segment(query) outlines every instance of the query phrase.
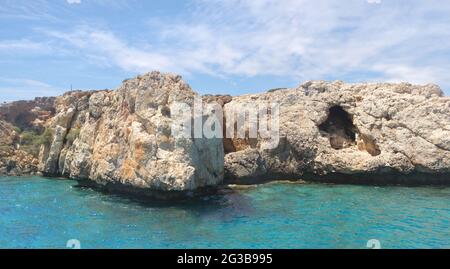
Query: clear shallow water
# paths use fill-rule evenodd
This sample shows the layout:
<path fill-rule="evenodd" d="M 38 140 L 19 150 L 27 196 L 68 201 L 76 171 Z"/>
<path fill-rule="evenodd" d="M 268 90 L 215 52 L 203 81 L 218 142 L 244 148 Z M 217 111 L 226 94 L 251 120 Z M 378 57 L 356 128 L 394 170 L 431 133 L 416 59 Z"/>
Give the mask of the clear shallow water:
<path fill-rule="evenodd" d="M 367 241 L 374 238 L 380 240 L 382 248 L 450 248 L 450 188 L 413 188 L 302 184 L 275 184 L 263 185 L 229 194 L 205 198 L 201 201 L 171 205 L 138 201 L 113 195 L 104 194 L 88 189 L 77 188 L 75 181 L 48 179 L 38 177 L 22 178 L 0 177 L 0 248 L 65 248 L 68 239 L 79 239 L 82 248 L 366 248 Z"/>

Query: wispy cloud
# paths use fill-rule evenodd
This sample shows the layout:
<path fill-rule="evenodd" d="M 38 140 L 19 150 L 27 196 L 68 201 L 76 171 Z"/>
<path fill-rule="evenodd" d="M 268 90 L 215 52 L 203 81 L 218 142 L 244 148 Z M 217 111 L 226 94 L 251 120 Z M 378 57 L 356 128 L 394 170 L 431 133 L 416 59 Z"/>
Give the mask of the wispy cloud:
<path fill-rule="evenodd" d="M 52 37 L 64 41 L 80 50 L 88 58 L 102 64 L 112 64 L 128 71 L 143 72 L 155 69 L 185 73 L 198 72 L 220 76 L 239 75 L 244 76 L 267 75 L 292 76 L 299 80 L 327 78 L 344 78 L 354 73 L 373 74 L 368 79 L 366 74 L 360 79 L 403 80 L 418 83 L 436 82 L 449 86 L 449 75 L 442 71 L 450 68 L 450 62 L 445 62 L 439 57 L 432 59 L 433 55 L 442 54 L 450 55 L 450 4 L 436 1 L 406 1 L 396 3 L 385 1 L 373 5 L 364 0 L 343 1 L 324 1 L 286 0 L 282 1 L 256 0 L 203 1 L 199 0 L 194 2 L 189 18 L 161 22 L 157 35 L 152 36 L 136 45 L 118 37 L 112 30 L 92 27 L 79 27 L 70 32 L 46 31 Z"/>
<path fill-rule="evenodd" d="M 341 1 L 327 0 L 226 0 L 193 0 L 178 13 L 170 13 L 160 16 L 153 12 L 151 18 L 145 10 L 137 11 L 146 5 L 139 1 L 110 0 L 72 1 L 81 3 L 80 8 L 72 8 L 65 0 L 56 5 L 44 0 L 20 1 L 20 5 L 10 0 L 6 0 L 0 7 L 0 18 L 9 15 L 43 18 L 47 16 L 63 22 L 33 25 L 34 32 L 24 35 L 20 39 L 0 40 L 0 52 L 31 53 L 43 52 L 68 62 L 75 61 L 81 66 L 85 64 L 106 67 L 131 73 L 140 73 L 156 70 L 180 73 L 184 75 L 219 77 L 225 81 L 236 81 L 241 78 L 270 77 L 281 77 L 298 82 L 311 79 L 341 79 L 349 81 L 408 81 L 414 83 L 438 83 L 445 89 L 450 89 L 450 37 L 450 2 L 434 0 L 423 1 L 419 0 L 380 1 L 356 0 Z M 100 5 L 107 10 L 100 19 L 90 16 L 78 20 L 78 12 L 97 10 Z M 126 23 L 118 25 L 116 16 L 108 17 L 111 10 L 137 15 Z M 74 15 L 68 20 L 66 14 Z"/>
<path fill-rule="evenodd" d="M 1 0 L 0 9 L 0 19 L 18 19 L 38 21 L 57 21 L 62 22 L 68 19 L 66 18 L 72 15 L 75 9 L 72 6 L 79 6 L 104 7 L 119 9 L 128 8 L 136 0 L 91 0 L 87 1 L 77 0 L 62 0 L 58 1 L 50 0 Z"/>
<path fill-rule="evenodd" d="M 60 94 L 60 90 L 53 86 L 41 81 L 23 78 L 10 78 L 0 77 L 0 102 L 7 102 L 15 100 L 24 99 L 29 99 L 33 97 L 44 96 L 55 96 Z"/>
<path fill-rule="evenodd" d="M 67 0 L 65 1 L 69 4 L 81 4 L 81 0 Z"/>
<path fill-rule="evenodd" d="M 88 27 L 82 27 L 70 33 L 55 31 L 42 31 L 49 36 L 66 42 L 80 51 L 82 56 L 94 61 L 99 64 L 108 66 L 115 65 L 128 71 L 139 72 L 146 70 L 155 70 L 153 69 L 167 70 L 171 69 L 182 72 L 183 70 L 176 68 L 173 61 L 160 53 L 149 50 L 147 51 L 131 46 L 124 41 L 116 37 L 113 33 L 96 29 L 91 29 Z"/>
<path fill-rule="evenodd" d="M 2 0 L 0 7 L 0 18 L 13 19 L 39 20 L 54 20 L 57 18 L 52 14 L 55 8 L 54 8 L 49 1 L 45 0 L 36 0 L 32 1 L 22 0 Z"/>
<path fill-rule="evenodd" d="M 15 51 L 20 50 L 30 52 L 45 51 L 49 51 L 50 49 L 49 45 L 48 44 L 37 42 L 29 40 L 24 39 L 22 40 L 0 40 L 0 52 L 9 51 Z"/>

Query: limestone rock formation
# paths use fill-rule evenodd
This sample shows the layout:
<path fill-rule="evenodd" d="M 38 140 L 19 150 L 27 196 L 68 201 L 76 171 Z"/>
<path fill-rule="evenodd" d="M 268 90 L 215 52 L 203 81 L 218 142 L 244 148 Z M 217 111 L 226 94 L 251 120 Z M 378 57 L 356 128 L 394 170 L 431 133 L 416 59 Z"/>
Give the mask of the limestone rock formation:
<path fill-rule="evenodd" d="M 50 144 L 42 146 L 40 157 L 40 170 L 48 175 L 60 175 L 78 179 L 89 179 L 101 185 L 120 186 L 161 191 L 188 191 L 203 187 L 216 185 L 222 183 L 224 171 L 222 139 L 218 138 L 214 139 L 198 138 L 182 138 L 171 135 L 171 129 L 173 121 L 170 108 L 174 101 L 192 105 L 197 94 L 178 76 L 153 72 L 142 76 L 125 81 L 121 87 L 114 91 L 70 92 L 56 99 L 56 116 L 49 121 L 47 126 L 53 133 L 53 138 Z"/>
<path fill-rule="evenodd" d="M 38 167 L 38 162 L 37 158 L 28 152 L 20 148 L 19 144 L 20 138 L 18 129 L 11 124 L 4 121 L 0 120 L 0 175 L 20 176 L 34 174 L 38 172 L 37 165 Z"/>
<path fill-rule="evenodd" d="M 34 174 L 38 173 L 38 165 L 39 143 L 44 139 L 45 122 L 54 116 L 55 110 L 54 103 L 55 97 L 38 97 L 33 100 L 25 101 L 18 101 L 0 105 L 0 174 L 18 176 Z"/>
<path fill-rule="evenodd" d="M 256 182 L 279 179 L 304 179 L 351 183 L 434 184 L 450 184 L 450 97 L 444 97 L 438 86 L 433 85 L 417 86 L 405 83 L 397 84 L 348 84 L 338 81 L 330 83 L 322 81 L 310 81 L 294 89 L 282 89 L 261 94 L 247 95 L 236 97 L 225 105 L 225 112 L 241 105 L 250 104 L 255 106 L 269 102 L 274 102 L 280 104 L 280 137 L 278 147 L 271 149 L 261 149 L 262 140 L 240 139 L 232 139 L 236 149 L 225 155 L 225 168 L 227 181 L 235 183 Z"/>
<path fill-rule="evenodd" d="M 43 124 L 50 118 L 54 116 L 55 110 L 54 104 L 56 97 L 38 97 L 33 100 L 25 101 L 17 101 L 0 105 L 0 119 L 10 123 L 16 127 L 20 128 L 22 130 L 28 130 L 32 129 L 36 131 L 41 132 L 43 128 Z"/>
<path fill-rule="evenodd" d="M 84 179 L 106 187 L 162 191 L 169 193 L 195 190 L 203 187 L 220 185 L 225 178 L 225 183 L 258 183 L 270 180 L 296 180 L 300 179 L 341 183 L 398 184 L 450 184 L 450 101 L 436 85 L 417 86 L 405 83 L 347 84 L 340 82 L 309 81 L 293 89 L 278 88 L 264 93 L 233 97 L 226 95 L 207 95 L 200 98 L 179 76 L 154 72 L 125 81 L 117 90 L 85 91 L 73 91 L 56 98 L 38 98 L 32 101 L 20 101 L 0 106 L 0 175 L 23 175 L 41 172 L 45 175 Z M 267 139 L 262 137 L 218 138 L 185 138 L 172 135 L 172 124 L 180 118 L 170 109 L 174 103 L 183 103 L 192 106 L 198 96 L 202 104 L 216 103 L 224 109 L 224 116 L 230 111 L 272 103 L 279 104 L 279 140 L 274 148 L 267 147 Z M 220 123 L 224 127 L 232 120 L 225 116 Z M 200 118 L 203 122 L 211 112 L 203 112 Z M 190 121 L 195 121 L 195 115 L 191 115 Z M 230 130 L 223 128 L 224 136 Z"/>

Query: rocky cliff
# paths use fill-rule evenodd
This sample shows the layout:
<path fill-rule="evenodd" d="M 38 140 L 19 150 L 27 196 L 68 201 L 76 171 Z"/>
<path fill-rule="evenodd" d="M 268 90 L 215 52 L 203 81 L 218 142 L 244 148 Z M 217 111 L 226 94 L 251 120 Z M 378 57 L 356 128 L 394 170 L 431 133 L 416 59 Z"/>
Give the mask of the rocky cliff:
<path fill-rule="evenodd" d="M 56 116 L 49 121 L 47 126 L 53 133 L 52 142 L 42 147 L 40 155 L 40 170 L 46 175 L 59 175 L 79 179 L 88 179 L 107 187 L 119 186 L 160 191 L 188 191 L 203 187 L 218 185 L 223 181 L 224 171 L 222 139 L 190 138 L 183 138 L 171 136 L 172 118 L 170 108 L 173 103 L 180 102 L 191 105 L 197 95 L 179 76 L 154 72 L 124 82 L 122 86 L 114 91 L 70 92 L 56 99 Z"/>
<path fill-rule="evenodd" d="M 240 149 L 225 155 L 225 168 L 227 181 L 237 183 L 254 182 L 277 179 L 302 179 L 349 183 L 402 184 L 450 184 L 450 98 L 444 96 L 439 87 L 434 85 L 417 86 L 404 83 L 400 84 L 346 84 L 339 81 L 331 83 L 320 81 L 311 81 L 293 89 L 283 89 L 260 94 L 235 97 L 231 102 L 225 105 L 225 110 L 229 110 L 241 105 L 249 104 L 253 106 L 267 102 L 277 102 L 280 106 L 280 139 L 277 147 L 269 150 L 261 149 L 262 140 L 252 141 L 232 140 Z"/>
<path fill-rule="evenodd" d="M 116 91 L 72 91 L 49 101 L 53 105 L 40 107 L 32 104 L 30 108 L 2 110 L 1 133 L 0 174 L 25 174 L 39 171 L 45 175 L 84 179 L 102 186 L 120 189 L 160 191 L 164 192 L 189 191 L 223 183 L 254 183 L 282 179 L 294 180 L 299 179 L 330 182 L 384 184 L 450 184 L 450 98 L 444 96 L 438 86 L 432 85 L 419 86 L 407 84 L 347 84 L 340 82 L 311 81 L 292 89 L 277 89 L 261 94 L 237 96 L 202 96 L 203 104 L 217 102 L 224 112 L 267 103 L 279 104 L 279 140 L 274 148 L 266 148 L 264 138 L 184 138 L 173 135 L 171 127 L 177 119 L 171 108 L 174 103 L 180 102 L 192 106 L 198 95 L 179 76 L 154 72 L 125 81 Z M 26 129 L 35 130 L 31 135 L 16 127 L 19 123 Z M 225 117 L 221 123 L 224 128 L 229 120 Z M 33 149 L 23 152 L 20 145 Z M 202 121 L 210 115 L 203 111 Z M 39 155 L 34 151 L 37 143 L 39 147 Z M 27 154 L 28 158 L 23 157 L 19 151 Z"/>
<path fill-rule="evenodd" d="M 21 147 L 20 142 L 20 130 L 16 127 L 9 123 L 2 120 L 0 120 L 0 175 L 8 175 L 15 176 L 36 174 L 38 171 L 38 161 L 36 152 L 29 151 L 27 147 Z"/>
<path fill-rule="evenodd" d="M 48 98 L 44 97 L 26 101 L 18 101 L 0 105 L 0 174 L 13 175 L 13 176 L 34 174 L 38 173 L 38 159 L 40 144 L 44 141 L 45 123 L 55 115 L 55 105 L 54 103 L 56 98 L 52 97 Z"/>
<path fill-rule="evenodd" d="M 55 97 L 38 97 L 33 100 L 25 101 L 18 101 L 4 104 L 0 106 L 0 119 L 10 123 L 21 130 L 33 130 L 38 132 L 42 132 L 43 128 L 43 124 L 50 118 L 54 116 L 55 112 Z"/>

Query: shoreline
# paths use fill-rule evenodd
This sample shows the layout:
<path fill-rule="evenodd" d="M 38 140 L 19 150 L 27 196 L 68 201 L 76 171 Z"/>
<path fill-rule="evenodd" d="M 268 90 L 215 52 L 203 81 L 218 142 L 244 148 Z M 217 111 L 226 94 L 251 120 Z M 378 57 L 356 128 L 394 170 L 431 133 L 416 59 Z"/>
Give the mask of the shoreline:
<path fill-rule="evenodd" d="M 413 184 L 409 181 L 405 184 L 388 182 L 372 181 L 368 180 L 364 181 L 347 181 L 331 180 L 318 177 L 311 179 L 310 175 L 306 177 L 307 179 L 266 180 L 258 182 L 248 183 L 225 183 L 215 186 L 210 186 L 199 188 L 195 190 L 181 191 L 169 191 L 146 189 L 118 183 L 111 183 L 104 185 L 88 179 L 77 179 L 59 176 L 39 175 L 33 175 L 28 175 L 13 176 L 9 175 L 0 175 L 0 177 L 11 177 L 15 178 L 34 177 L 40 177 L 52 180 L 71 180 L 78 184 L 74 187 L 83 188 L 88 188 L 98 192 L 110 195 L 118 195 L 127 198 L 145 201 L 162 202 L 171 202 L 175 203 L 179 202 L 194 201 L 207 197 L 219 195 L 226 195 L 235 192 L 250 190 L 263 186 L 267 186 L 281 184 L 288 185 L 308 185 L 312 184 L 345 186 L 390 187 L 419 188 L 449 188 L 450 184 L 442 184 L 443 181 L 439 181 L 441 184 L 430 184 L 430 180 L 425 180 L 426 184 Z M 428 176 L 437 176 L 430 174 Z M 446 177 L 449 175 L 441 175 Z"/>
<path fill-rule="evenodd" d="M 249 185 L 267 183 L 280 180 L 338 184 L 423 186 L 450 185 L 450 146 L 448 125 L 450 100 L 437 85 L 415 85 L 407 83 L 364 83 L 354 84 L 341 82 L 308 81 L 295 88 L 239 96 L 221 95 L 199 95 L 178 75 L 154 71 L 128 80 L 115 90 L 91 91 L 71 91 L 55 98 L 12 103 L 0 110 L 1 137 L 0 142 L 0 173 L 13 175 L 33 173 L 46 176 L 67 176 L 80 180 L 80 184 L 112 192 L 124 192 L 139 196 L 151 196 L 160 199 L 176 199 L 210 193 L 228 184 Z"/>

